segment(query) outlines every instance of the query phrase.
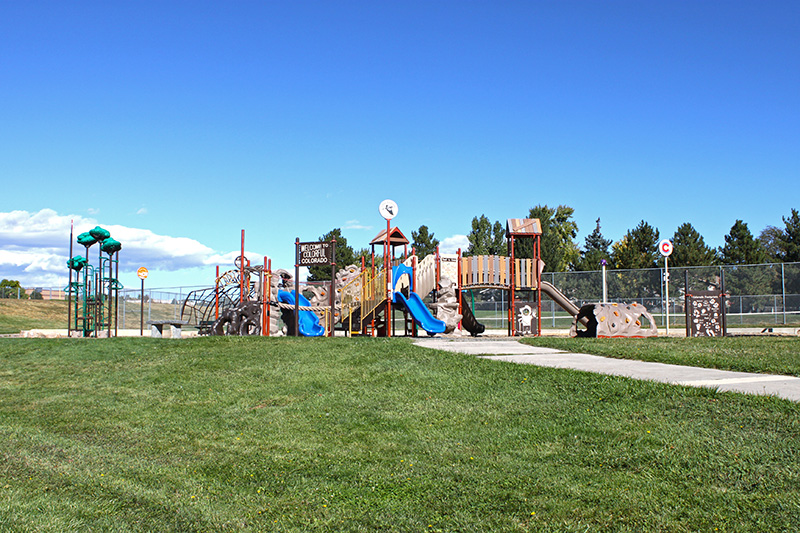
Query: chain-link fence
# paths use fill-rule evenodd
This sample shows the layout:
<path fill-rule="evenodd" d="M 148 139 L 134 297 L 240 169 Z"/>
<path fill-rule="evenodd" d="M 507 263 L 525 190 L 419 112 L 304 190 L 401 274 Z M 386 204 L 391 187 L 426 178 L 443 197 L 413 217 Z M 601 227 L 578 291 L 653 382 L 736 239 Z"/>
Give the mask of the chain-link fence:
<path fill-rule="evenodd" d="M 668 313 L 670 326 L 683 327 L 685 323 L 684 298 L 687 290 L 724 290 L 727 295 L 726 304 L 728 326 L 758 326 L 765 327 L 800 324 L 800 263 L 698 267 L 669 268 L 669 301 L 665 279 L 665 269 L 612 270 L 598 271 L 543 273 L 543 281 L 548 281 L 579 307 L 587 303 L 603 302 L 604 293 L 608 302 L 639 303 L 646 307 L 655 317 L 660 326 L 665 326 Z M 493 289 L 469 291 L 468 296 L 478 319 L 489 328 L 498 329 L 506 328 L 508 291 Z M 568 328 L 572 318 L 550 299 L 544 297 L 542 303 L 542 326 L 546 328 Z M 529 299 L 529 295 L 522 292 L 516 298 Z"/>

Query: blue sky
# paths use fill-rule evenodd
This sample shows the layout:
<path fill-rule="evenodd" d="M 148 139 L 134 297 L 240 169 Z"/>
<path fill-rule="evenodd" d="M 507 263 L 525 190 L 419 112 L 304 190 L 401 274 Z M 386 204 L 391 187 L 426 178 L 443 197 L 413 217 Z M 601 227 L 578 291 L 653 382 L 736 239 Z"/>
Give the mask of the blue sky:
<path fill-rule="evenodd" d="M 408 236 L 423 223 L 451 248 L 465 242 L 472 217 L 484 214 L 493 220 L 524 216 L 537 204 L 573 206 L 581 245 L 599 217 L 605 237 L 617 240 L 644 219 L 669 238 L 683 222 L 691 222 L 711 246 L 719 246 L 737 218 L 745 220 L 755 235 L 800 206 L 800 3 L 795 1 L 547 1 L 137 2 L 0 1 L 0 10 L 0 277 L 21 280 L 25 286 L 65 284 L 70 219 L 79 233 L 100 224 L 122 243 L 122 283 L 137 287 L 136 267 L 148 266 L 151 287 L 212 284 L 215 263 L 227 268 L 245 229 L 247 254 L 260 261 L 270 255 L 275 267 L 292 268 L 294 239 L 311 240 L 338 226 L 354 248 L 365 247 L 385 224 L 377 211 L 381 199 L 392 198 L 401 211 L 394 221 Z"/>

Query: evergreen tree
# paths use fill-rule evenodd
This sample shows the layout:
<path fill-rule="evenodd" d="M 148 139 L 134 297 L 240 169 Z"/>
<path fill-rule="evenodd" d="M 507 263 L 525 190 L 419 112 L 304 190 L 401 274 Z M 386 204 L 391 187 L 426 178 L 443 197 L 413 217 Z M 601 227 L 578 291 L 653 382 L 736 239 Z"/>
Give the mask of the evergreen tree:
<path fill-rule="evenodd" d="M 783 262 L 800 262 L 800 213 L 795 209 L 791 209 L 791 216 L 782 218 L 785 225 L 785 229 L 778 238 L 778 244 L 781 253 L 780 257 Z"/>
<path fill-rule="evenodd" d="M 611 255 L 609 248 L 613 241 L 605 238 L 601 232 L 600 217 L 596 222 L 596 227 L 594 231 L 585 238 L 585 248 L 580 252 L 581 257 L 573 269 L 579 271 L 591 271 L 601 269 L 601 260 L 606 260 L 609 267 L 611 267 Z"/>
<path fill-rule="evenodd" d="M 539 205 L 529 210 L 529 218 L 539 219 L 542 227 L 541 246 L 541 258 L 545 264 L 544 270 L 550 272 L 565 272 L 569 266 L 575 264 L 580 256 L 579 248 L 573 239 L 577 236 L 578 226 L 572 219 L 574 209 L 565 205 L 560 205 L 556 208 L 551 208 L 546 205 Z M 515 256 L 520 258 L 527 257 L 532 257 L 532 244 L 525 239 L 520 239 L 515 246 Z"/>
<path fill-rule="evenodd" d="M 759 235 L 758 240 L 765 254 L 766 261 L 770 263 L 780 263 L 783 259 L 780 239 L 783 233 L 783 232 L 779 227 L 768 225 Z"/>
<path fill-rule="evenodd" d="M 741 220 L 736 220 L 730 231 L 730 233 L 724 237 L 726 244 L 719 249 L 720 261 L 726 265 L 734 265 L 755 264 L 764 263 L 766 259 L 766 255 L 759 241 L 755 239 L 748 228 L 747 224 Z"/>
<path fill-rule="evenodd" d="M 742 266 L 746 265 L 758 265 L 766 261 L 766 254 L 760 242 L 754 238 L 747 226 L 742 220 L 736 220 L 729 233 L 724 237 L 725 243 L 720 249 L 720 258 L 723 265 L 734 265 L 724 270 L 726 292 L 735 295 L 758 295 L 767 294 L 774 283 L 776 273 L 762 266 Z M 763 303 L 750 298 L 748 310 L 755 311 Z M 735 313 L 742 309 L 731 308 Z"/>
<path fill-rule="evenodd" d="M 360 264 L 361 253 L 357 255 L 352 247 L 347 244 L 346 238 L 342 236 L 340 228 L 335 228 L 318 239 L 318 241 L 330 241 L 335 238 L 336 239 L 335 254 L 335 261 L 337 270 L 352 264 Z M 309 267 L 308 281 L 327 281 L 331 279 L 331 268 L 328 264 Z"/>
<path fill-rule="evenodd" d="M 687 222 L 678 227 L 672 239 L 674 247 L 673 252 L 669 259 L 670 265 L 675 267 L 690 266 L 709 266 L 714 264 L 717 259 L 716 251 L 710 247 L 706 245 L 703 238 L 690 223 Z"/>
<path fill-rule="evenodd" d="M 659 232 L 643 220 L 633 229 L 628 231 L 625 236 L 612 246 L 612 258 L 617 269 L 636 269 L 657 268 L 660 255 L 658 250 Z"/>
<path fill-rule="evenodd" d="M 434 237 L 434 233 L 430 232 L 426 225 L 421 225 L 418 231 L 412 231 L 412 244 L 418 257 L 421 259 L 429 255 L 434 254 L 440 241 Z"/>
<path fill-rule="evenodd" d="M 465 256 L 483 255 L 505 255 L 504 234 L 504 229 L 501 223 L 497 220 L 493 225 L 484 214 L 479 217 L 474 217 L 471 224 L 472 230 L 467 236 L 469 243 L 469 247 L 464 253 Z"/>

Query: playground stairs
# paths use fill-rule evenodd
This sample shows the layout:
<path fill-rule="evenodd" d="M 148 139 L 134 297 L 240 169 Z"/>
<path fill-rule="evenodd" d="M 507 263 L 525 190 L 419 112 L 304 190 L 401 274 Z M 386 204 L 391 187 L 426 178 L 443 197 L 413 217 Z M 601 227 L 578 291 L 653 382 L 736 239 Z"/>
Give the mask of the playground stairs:
<path fill-rule="evenodd" d="M 386 279 L 384 271 L 375 272 L 371 268 L 363 271 L 341 289 L 341 322 L 350 334 L 363 334 L 378 327 L 378 322 L 384 322 L 380 319 L 381 315 L 385 317 L 387 305 L 386 298 Z"/>

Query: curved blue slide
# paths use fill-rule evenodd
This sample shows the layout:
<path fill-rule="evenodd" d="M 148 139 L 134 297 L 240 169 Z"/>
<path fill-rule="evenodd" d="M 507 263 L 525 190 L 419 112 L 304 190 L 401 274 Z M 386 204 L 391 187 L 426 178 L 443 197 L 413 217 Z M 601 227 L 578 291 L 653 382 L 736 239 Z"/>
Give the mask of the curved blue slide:
<path fill-rule="evenodd" d="M 325 329 L 319 322 L 319 318 L 314 312 L 305 310 L 299 310 L 299 331 L 302 336 L 323 336 L 325 333 Z M 294 291 L 289 292 L 285 291 L 278 291 L 278 300 L 282 303 L 294 305 L 295 303 Z M 311 306 L 310 302 L 300 293 L 299 300 L 299 306 Z M 289 334 L 293 334 L 290 330 Z"/>
<path fill-rule="evenodd" d="M 446 328 L 445 322 L 435 318 L 417 293 L 410 291 L 408 299 L 399 291 L 393 291 L 393 303 L 402 303 L 420 327 L 429 333 L 443 333 Z M 411 267 L 400 265 L 393 268 L 393 287 L 395 286 L 399 277 L 405 274 L 411 274 Z"/>

